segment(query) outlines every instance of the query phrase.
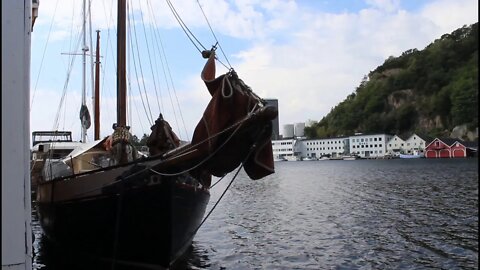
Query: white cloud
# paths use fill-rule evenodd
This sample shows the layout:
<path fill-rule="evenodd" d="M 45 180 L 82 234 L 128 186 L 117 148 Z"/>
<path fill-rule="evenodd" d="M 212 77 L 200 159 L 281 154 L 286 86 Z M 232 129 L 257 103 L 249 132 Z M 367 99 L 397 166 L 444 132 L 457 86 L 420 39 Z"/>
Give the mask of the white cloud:
<path fill-rule="evenodd" d="M 384 11 L 391 12 L 398 9 L 400 5 L 400 0 L 366 0 L 366 3 L 370 5 L 375 8 L 377 8 Z"/>
<path fill-rule="evenodd" d="M 478 0 L 459 0 L 455 1 L 445 0 L 436 0 L 424 6 L 420 14 L 425 20 L 434 24 L 438 29 L 436 34 L 440 36 L 440 35 L 451 32 L 456 29 L 461 27 L 464 25 L 468 25 L 478 21 Z"/>
<path fill-rule="evenodd" d="M 238 67 L 239 72 L 252 87 L 263 96 L 279 99 L 281 124 L 305 121 L 310 118 L 319 120 L 329 112 L 331 108 L 346 98 L 359 84 L 363 76 L 383 63 L 388 56 L 399 56 L 402 52 L 412 48 L 422 49 L 440 35 L 463 25 L 476 22 L 476 8 L 469 10 L 464 6 L 476 7 L 476 4 L 463 2 L 456 4 L 451 1 L 438 1 L 429 5 L 419 13 L 413 13 L 400 9 L 398 1 L 368 1 L 375 7 L 361 10 L 356 13 L 346 13 L 334 14 L 294 10 L 283 15 L 285 19 L 301 21 L 302 28 L 297 31 L 286 32 L 284 40 L 291 40 L 285 44 L 268 43 L 262 42 L 256 44 L 249 49 L 237 54 L 240 59 Z M 446 13 L 451 12 L 456 13 L 448 23 L 437 21 L 436 10 Z"/>
<path fill-rule="evenodd" d="M 435 39 L 465 24 L 470 24 L 478 21 L 478 2 L 470 0 L 449 1 L 445 0 L 430 1 L 419 9 L 412 11 L 403 10 L 401 1 L 366 0 L 367 9 L 337 13 L 331 13 L 304 6 L 299 1 L 263 0 L 202 0 L 201 4 L 217 35 L 222 34 L 249 44 L 228 57 L 241 78 L 261 97 L 279 99 L 280 124 L 302 122 L 308 119 L 319 120 L 333 107 L 354 91 L 365 74 L 382 64 L 387 57 L 400 55 L 403 51 L 414 48 L 422 49 Z M 196 70 L 177 89 L 178 101 L 188 109 L 182 111 L 190 137 L 210 97 L 199 77 L 200 70 Z M 133 8 L 137 10 L 136 19 L 139 23 L 138 7 L 146 10 L 144 20 L 159 27 L 173 28 L 178 26 L 164 1 L 133 1 Z M 194 33 L 207 33 L 210 41 L 211 35 L 196 0 L 188 1 L 173 1 L 176 9 Z M 60 1 L 55 19 L 55 36 L 60 38 L 73 27 L 69 22 L 72 16 L 71 6 L 80 2 Z M 116 12 L 116 7 L 103 8 L 112 1 L 93 2 L 93 22 L 100 26 L 112 27 Z M 164 115 L 176 132 L 180 128 L 181 138 L 185 140 L 183 123 L 178 113 L 171 110 L 171 100 L 163 89 Z M 49 25 L 49 19 L 53 14 L 55 2 L 43 0 L 40 7 L 40 17 L 35 25 Z M 149 132 L 149 125 L 144 116 L 137 115 L 137 109 L 132 109 L 134 124 L 132 128 L 138 136 Z M 138 96 L 133 102 L 137 104 L 139 114 L 144 112 Z M 37 93 L 53 101 L 50 91 L 43 94 Z M 103 64 L 113 55 L 104 55 Z M 224 49 L 233 44 L 222 43 Z M 153 111 L 153 118 L 157 117 L 157 111 Z M 102 35 L 103 43 L 108 38 Z M 76 110 L 73 119 L 78 119 Z M 32 122 L 32 127 L 41 127 Z M 153 83 L 144 77 L 147 83 Z M 109 132 L 111 123 L 107 124 Z"/>

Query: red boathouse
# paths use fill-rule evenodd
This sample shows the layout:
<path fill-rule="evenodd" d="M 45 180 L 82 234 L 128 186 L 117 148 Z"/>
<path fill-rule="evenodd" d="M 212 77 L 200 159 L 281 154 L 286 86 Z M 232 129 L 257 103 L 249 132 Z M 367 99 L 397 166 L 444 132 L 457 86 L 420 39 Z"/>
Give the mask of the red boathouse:
<path fill-rule="evenodd" d="M 461 140 L 457 139 L 447 138 L 436 138 L 426 146 L 425 151 L 425 158 L 464 158 L 469 156 L 469 152 L 467 148 L 466 143 Z"/>
<path fill-rule="evenodd" d="M 450 146 L 451 152 L 451 157 L 454 158 L 462 158 L 467 157 L 467 151 L 466 146 L 462 143 L 458 141 L 456 141 Z"/>

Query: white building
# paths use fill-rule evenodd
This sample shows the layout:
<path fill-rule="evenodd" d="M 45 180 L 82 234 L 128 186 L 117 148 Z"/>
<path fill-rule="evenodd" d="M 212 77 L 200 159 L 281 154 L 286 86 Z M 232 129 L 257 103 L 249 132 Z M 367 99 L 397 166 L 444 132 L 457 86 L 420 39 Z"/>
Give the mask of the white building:
<path fill-rule="evenodd" d="M 326 156 L 326 155 L 334 157 L 340 156 L 348 153 L 348 137 L 339 137 L 337 138 L 320 139 L 306 140 L 302 141 L 301 150 L 302 154 L 302 158 L 307 157 L 311 157 L 318 158 L 322 156 Z"/>
<path fill-rule="evenodd" d="M 292 157 L 299 157 L 303 158 L 310 157 L 319 158 L 323 156 L 338 157 L 349 154 L 356 154 L 361 157 L 368 158 L 384 157 L 387 153 L 387 142 L 395 136 L 384 134 L 373 134 L 365 135 L 360 134 L 348 137 L 341 137 L 322 139 L 290 139 L 276 140 L 272 141 L 273 154 L 275 158 L 285 158 L 292 161 Z"/>
<path fill-rule="evenodd" d="M 407 153 L 405 147 L 406 147 L 406 143 L 404 139 L 403 139 L 397 135 L 395 135 L 387 142 L 387 146 L 386 149 L 388 154 L 393 155 L 397 155 L 401 153 Z"/>
<path fill-rule="evenodd" d="M 434 139 L 430 137 L 422 134 L 418 134 L 414 133 L 405 141 L 405 153 L 410 154 L 414 153 L 415 152 L 424 152 L 426 146 Z"/>
<path fill-rule="evenodd" d="M 387 149 L 387 142 L 394 136 L 386 134 L 370 134 L 366 135 L 360 134 L 359 135 L 349 136 L 349 152 L 353 154 L 357 154 L 359 156 L 364 158 L 373 157 L 381 157 L 385 156 Z"/>
<path fill-rule="evenodd" d="M 278 158 L 292 159 L 295 157 L 301 157 L 302 153 L 301 152 L 301 142 L 300 140 L 290 139 L 283 139 L 281 140 L 276 140 L 272 141 L 273 157 Z"/>

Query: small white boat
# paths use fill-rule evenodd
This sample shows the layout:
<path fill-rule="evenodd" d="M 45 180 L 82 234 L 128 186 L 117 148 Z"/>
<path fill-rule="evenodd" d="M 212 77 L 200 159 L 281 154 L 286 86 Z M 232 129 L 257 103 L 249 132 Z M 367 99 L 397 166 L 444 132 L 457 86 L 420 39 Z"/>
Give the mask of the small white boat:
<path fill-rule="evenodd" d="M 330 160 L 330 158 L 326 156 L 324 156 L 318 159 L 320 161 Z"/>
<path fill-rule="evenodd" d="M 302 160 L 300 156 L 284 156 L 284 158 L 288 161 L 300 161 Z"/>
<path fill-rule="evenodd" d="M 303 158 L 303 161 L 314 161 L 318 160 L 314 157 L 307 157 Z"/>
<path fill-rule="evenodd" d="M 344 157 L 343 155 L 343 160 L 355 160 L 359 158 L 357 155 L 345 155 Z"/>
<path fill-rule="evenodd" d="M 274 162 L 287 161 L 284 157 L 279 156 L 275 156 L 277 157 L 274 157 Z"/>
<path fill-rule="evenodd" d="M 413 154 L 399 154 L 399 157 L 403 159 L 411 159 L 420 158 L 424 158 L 425 156 L 423 152 L 414 151 Z"/>

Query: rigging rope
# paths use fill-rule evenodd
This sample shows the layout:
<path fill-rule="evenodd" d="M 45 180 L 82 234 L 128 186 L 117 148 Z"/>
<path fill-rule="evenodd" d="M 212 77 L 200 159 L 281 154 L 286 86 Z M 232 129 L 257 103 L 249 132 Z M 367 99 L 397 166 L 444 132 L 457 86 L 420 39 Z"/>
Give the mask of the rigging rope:
<path fill-rule="evenodd" d="M 141 22 L 142 22 L 144 37 L 147 50 L 148 58 L 150 66 L 150 70 L 152 74 L 152 78 L 154 78 L 153 67 L 152 61 L 152 57 L 150 54 L 150 48 L 147 36 L 146 30 L 143 13 L 141 2 L 143 1 L 140 1 L 139 4 Z M 157 105 L 158 105 L 160 111 L 161 111 L 161 107 L 160 107 L 158 94 L 157 87 L 155 79 L 153 79 L 154 88 L 156 96 Z"/>
<path fill-rule="evenodd" d="M 167 174 L 169 173 L 163 173 L 153 170 L 150 166 L 146 168 L 136 172 L 121 179 L 123 181 L 127 180 L 144 172 L 148 170 L 159 175 L 164 176 L 177 176 L 185 173 L 199 167 L 202 164 L 206 162 L 216 154 L 235 134 L 238 130 L 240 126 L 238 126 L 226 140 L 223 144 L 218 147 L 216 151 L 207 156 L 204 160 L 201 161 L 197 164 L 186 170 L 175 173 Z M 221 131 L 201 141 L 194 145 L 191 145 L 187 150 L 194 148 L 214 138 L 219 136 L 228 131 L 232 129 L 237 125 L 241 125 L 254 115 L 250 113 L 243 119 L 235 123 Z M 111 186 L 118 184 L 118 182 L 113 182 L 103 186 L 99 188 L 95 188 L 78 193 L 73 195 L 76 196 L 84 195 L 97 190 L 100 190 L 106 187 Z M 64 177 L 60 177 L 57 181 L 59 181 L 70 178 L 75 176 L 68 176 Z M 178 155 L 186 153 L 184 152 L 179 152 Z M 156 158 L 160 159 L 163 156 L 157 156 Z M 167 158 L 164 162 L 168 161 Z"/>
<path fill-rule="evenodd" d="M 57 0 L 57 1 L 55 5 L 54 11 L 50 26 L 48 33 L 47 38 L 43 52 L 37 77 L 35 84 L 35 86 L 33 92 L 32 99 L 30 107 L 30 111 L 31 111 L 35 97 L 37 87 L 39 79 L 43 65 L 44 58 L 46 53 L 47 47 L 50 37 L 51 32 L 53 25 L 55 17 L 58 4 L 59 1 Z"/>
<path fill-rule="evenodd" d="M 153 9 L 151 5 L 149 0 L 147 0 L 147 7 L 148 6 L 147 11 L 148 9 L 150 16 L 155 19 L 153 19 L 153 23 L 155 27 L 151 30 L 153 33 L 154 40 L 154 44 L 158 47 L 157 32 L 154 30 L 159 28 L 158 27 L 156 24 L 156 20 L 155 15 L 152 11 Z M 160 104 L 160 108 L 164 108 L 161 90 L 161 85 L 159 81 L 159 90 Z M 155 67 L 157 67 L 158 67 L 157 62 L 156 51 L 154 48 L 154 55 Z M 159 73 L 158 68 L 156 68 L 155 72 L 156 71 L 158 78 L 160 77 Z M 163 62 L 161 58 L 161 53 L 160 55 L 160 60 L 162 61 L 162 65 L 163 67 Z M 154 75 L 154 79 L 156 78 Z"/>
<path fill-rule="evenodd" d="M 257 143 L 258 137 L 254 144 L 250 147 L 249 151 L 245 157 L 245 158 L 240 164 L 240 165 L 229 183 L 216 202 L 194 231 L 192 232 L 190 237 L 186 239 L 182 245 L 181 246 L 185 245 L 184 244 L 192 239 L 201 227 L 213 212 L 224 196 L 237 177 L 241 169 L 243 168 L 244 164 L 256 148 L 257 147 Z M 223 176 L 216 184 L 221 180 L 223 179 Z M 175 254 L 177 257 L 178 259 L 178 254 Z"/>
<path fill-rule="evenodd" d="M 151 11 L 155 9 L 153 9 L 149 1 L 147 1 L 147 5 L 149 6 L 148 10 L 153 19 L 154 28 L 153 30 L 155 43 L 159 53 L 164 77 L 169 97 L 177 128 L 178 134 L 179 135 L 181 134 L 180 127 L 171 93 L 171 88 L 177 102 L 177 106 L 186 136 L 186 138 L 191 138 L 187 130 L 185 122 L 182 111 L 180 107 L 175 87 L 170 69 L 166 55 L 165 48 L 162 41 L 159 30 L 155 31 L 155 29 L 159 29 L 156 23 L 156 19 L 155 14 Z"/>
<path fill-rule="evenodd" d="M 204 49 L 202 50 L 206 50 L 206 49 L 203 45 L 190 30 L 183 21 L 180 17 L 178 13 L 171 2 L 169 1 L 171 0 L 166 0 L 166 1 L 169 6 L 169 7 L 177 21 L 180 25 L 182 29 L 195 47 L 196 47 L 199 52 L 201 53 L 201 51 L 197 45 L 193 40 L 193 39 Z"/>
<path fill-rule="evenodd" d="M 75 56 L 71 58 L 71 61 L 67 71 L 67 77 L 65 82 L 64 85 L 62 94 L 57 111 L 53 126 L 53 130 L 55 130 L 58 128 L 59 124 L 60 115 L 61 109 L 64 103 L 66 95 L 66 91 L 67 91 L 71 73 L 73 68 L 73 66 L 76 58 Z M 77 45 L 77 49 L 80 44 L 80 39 L 79 38 Z"/>
<path fill-rule="evenodd" d="M 215 39 L 216 42 L 219 46 L 220 50 L 221 50 L 224 57 L 227 62 L 231 70 L 232 68 L 232 67 L 223 49 L 214 32 L 206 15 L 199 1 L 200 0 L 197 0 L 197 3 L 207 23 L 212 34 Z M 224 66 L 226 67 L 225 64 Z"/>
<path fill-rule="evenodd" d="M 154 122 L 152 113 L 145 84 L 144 76 L 140 56 L 139 46 L 136 32 L 137 33 L 135 25 L 135 23 L 133 23 L 133 36 L 135 40 L 136 49 L 137 53 L 137 58 L 140 71 L 141 78 L 141 82 L 145 96 L 146 101 L 148 108 L 148 112 L 149 112 L 152 126 Z M 133 22 L 134 20 L 135 22 L 135 16 L 133 10 L 133 9 L 130 5 L 132 17 Z M 136 72 L 137 78 L 137 84 L 140 81 L 138 77 L 138 74 Z M 132 54 L 134 54 L 135 53 L 133 49 L 133 43 L 132 45 Z M 131 21 L 129 16 L 129 20 L 130 24 L 128 25 L 132 25 Z M 131 27 L 129 27 L 129 30 L 131 34 Z"/>
<path fill-rule="evenodd" d="M 170 8 L 174 16 L 182 29 L 189 39 L 199 52 L 203 55 L 202 52 L 208 50 L 203 45 L 190 30 L 183 21 L 171 2 L 169 1 L 171 0 L 166 0 L 166 1 Z M 226 65 L 216 57 L 215 58 L 216 60 L 226 68 L 230 70 L 233 68 L 229 67 Z M 193 40 L 194 38 L 203 49 L 203 51 L 201 51 L 197 45 Z M 211 27 L 210 27 L 211 30 L 213 34 L 213 31 Z M 208 25 L 210 26 L 210 25 L 207 20 Z M 222 49 L 221 48 L 223 55 L 224 54 Z M 217 39 L 217 43 L 218 45 L 218 41 Z M 216 38 L 215 34 L 214 37 Z M 216 45 L 212 46 L 215 47 Z M 203 13 L 203 8 L 202 11 Z M 205 14 L 204 15 L 206 18 Z M 228 58 L 227 61 L 228 63 Z"/>
<path fill-rule="evenodd" d="M 133 60 L 132 60 L 134 67 L 136 77 L 136 81 L 138 86 L 138 89 L 142 103 L 144 110 L 150 125 L 152 125 L 153 121 L 153 118 L 150 110 L 150 114 L 149 114 L 145 105 L 145 102 L 143 98 L 143 94 L 142 94 L 140 85 L 139 80 L 137 69 L 135 58 L 135 54 L 133 50 L 132 38 L 130 38 L 131 48 L 132 54 L 131 53 Z M 131 28 L 129 27 L 128 29 L 131 37 Z M 128 16 L 128 21 L 131 22 L 130 20 L 130 16 Z"/>

